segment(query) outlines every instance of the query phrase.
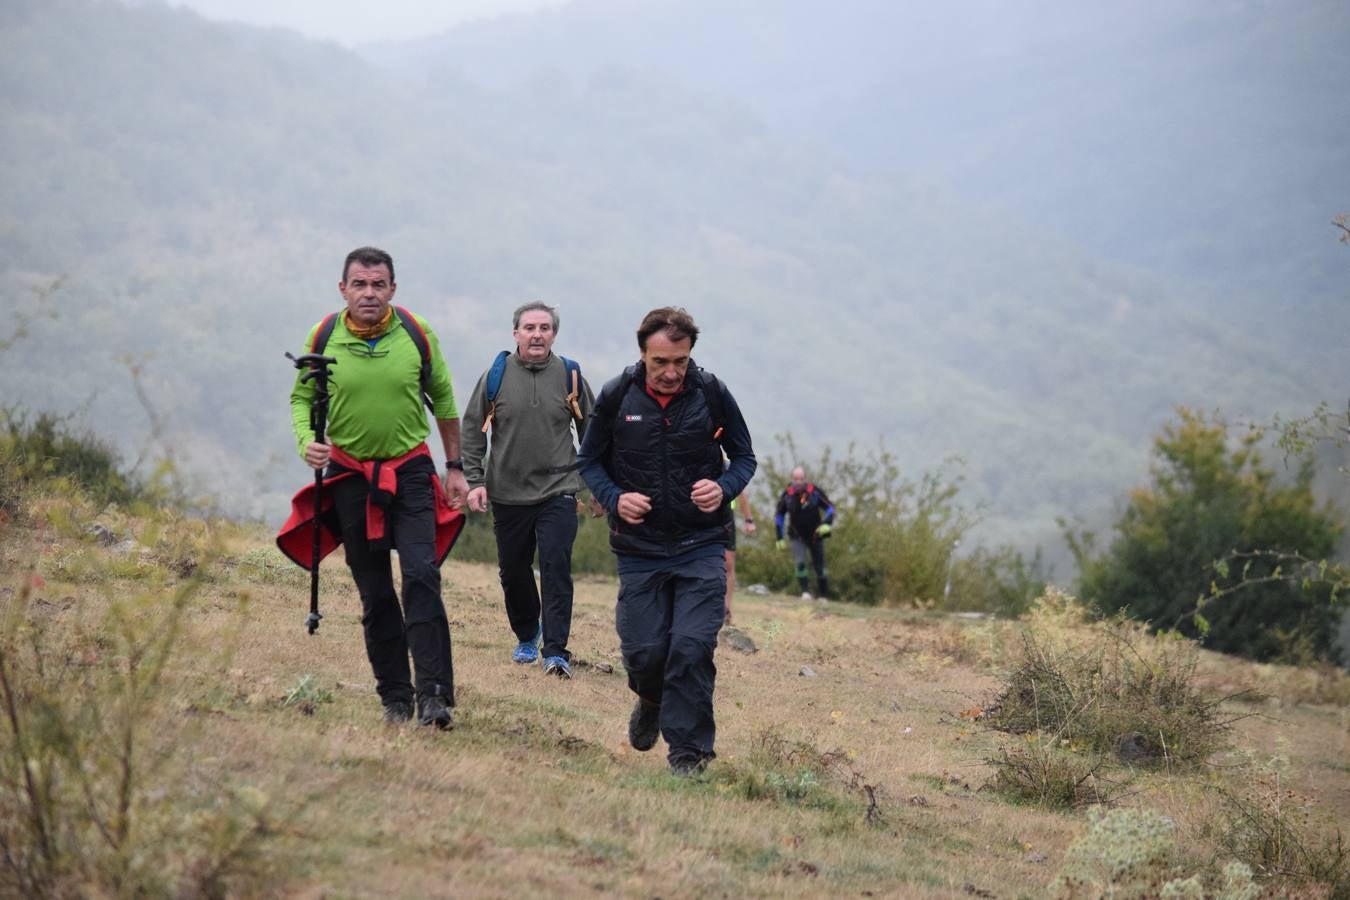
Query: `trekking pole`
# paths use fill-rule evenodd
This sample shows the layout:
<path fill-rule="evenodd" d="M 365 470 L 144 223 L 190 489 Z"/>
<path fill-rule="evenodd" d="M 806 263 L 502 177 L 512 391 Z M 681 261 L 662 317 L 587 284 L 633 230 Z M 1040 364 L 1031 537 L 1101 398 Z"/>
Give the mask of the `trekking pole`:
<path fill-rule="evenodd" d="M 952 548 L 949 552 L 945 586 L 943 594 L 944 607 L 948 599 L 951 591 L 952 568 L 953 566 L 955 553 L 960 543 L 959 539 L 955 539 L 952 544 Z"/>
<path fill-rule="evenodd" d="M 305 354 L 297 358 L 287 351 L 286 357 L 292 361 L 296 369 L 307 369 L 300 377 L 301 383 L 311 381 L 315 383 L 315 393 L 310 412 L 310 420 L 317 443 L 324 443 L 327 412 L 330 396 L 328 389 L 329 381 L 329 366 L 336 364 L 337 359 L 316 354 Z M 323 481 L 323 469 L 315 469 L 314 511 L 311 576 L 310 609 L 305 625 L 310 635 L 316 633 L 322 615 L 318 609 L 320 546 L 320 516 Z"/>

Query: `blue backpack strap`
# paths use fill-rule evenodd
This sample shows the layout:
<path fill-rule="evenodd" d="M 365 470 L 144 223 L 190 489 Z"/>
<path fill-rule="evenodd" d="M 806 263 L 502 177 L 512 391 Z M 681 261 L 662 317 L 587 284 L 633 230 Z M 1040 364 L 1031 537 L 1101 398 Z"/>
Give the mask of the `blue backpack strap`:
<path fill-rule="evenodd" d="M 580 388 L 581 377 L 579 364 L 569 358 L 560 356 L 565 368 L 565 386 L 568 390 L 566 397 L 566 403 L 574 418 L 581 422 L 584 418 L 579 406 Z"/>
<path fill-rule="evenodd" d="M 431 379 L 431 361 L 429 341 L 425 332 L 412 313 L 405 308 L 397 305 L 393 307 L 404 328 L 409 334 L 419 351 L 422 362 L 419 374 L 420 389 L 424 403 L 429 410 L 434 410 L 434 404 L 429 394 L 429 387 Z"/>
<path fill-rule="evenodd" d="M 509 351 L 503 350 L 498 353 L 488 371 L 486 385 L 486 398 L 490 403 L 494 403 L 500 389 L 505 370 L 506 363 L 510 355 Z"/>
<path fill-rule="evenodd" d="M 500 389 L 510 351 L 502 350 L 497 354 L 487 373 L 485 388 L 485 398 L 488 404 L 488 411 L 481 428 L 482 433 L 487 433 L 495 414 L 496 398 Z"/>

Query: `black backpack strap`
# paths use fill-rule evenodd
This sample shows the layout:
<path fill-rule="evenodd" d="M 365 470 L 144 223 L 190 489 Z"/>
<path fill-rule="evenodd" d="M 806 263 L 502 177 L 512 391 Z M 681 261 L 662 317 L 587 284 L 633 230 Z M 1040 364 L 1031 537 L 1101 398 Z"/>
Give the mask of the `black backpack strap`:
<path fill-rule="evenodd" d="M 395 305 L 394 309 L 404 328 L 409 334 L 419 351 L 422 362 L 419 375 L 420 389 L 424 403 L 428 409 L 434 411 L 434 404 L 429 394 L 429 389 L 431 378 L 431 359 L 429 341 L 424 330 L 413 315 L 406 308 Z"/>
<path fill-rule="evenodd" d="M 339 313 L 335 312 L 325 317 L 319 324 L 312 339 L 309 351 L 312 354 L 322 354 L 335 327 Z"/>
<path fill-rule="evenodd" d="M 722 385 L 714 374 L 700 368 L 700 373 L 705 401 L 712 419 L 714 428 L 713 438 L 720 441 L 725 429 L 726 419 L 726 410 Z"/>
<path fill-rule="evenodd" d="M 602 420 L 611 424 L 616 417 L 624 396 L 629 386 L 634 380 L 636 369 L 636 365 L 628 367 L 619 375 L 612 379 L 604 385 L 593 409 L 593 415 Z"/>

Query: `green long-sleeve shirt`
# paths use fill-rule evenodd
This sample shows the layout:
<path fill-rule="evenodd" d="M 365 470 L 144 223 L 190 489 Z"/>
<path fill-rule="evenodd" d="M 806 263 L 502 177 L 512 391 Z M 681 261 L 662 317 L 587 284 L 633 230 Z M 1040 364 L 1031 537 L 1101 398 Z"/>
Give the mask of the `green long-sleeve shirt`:
<path fill-rule="evenodd" d="M 422 362 L 417 346 L 396 315 L 390 328 L 371 349 L 368 342 L 350 334 L 339 315 L 323 354 L 338 360 L 331 368 L 330 390 L 331 394 L 325 438 L 358 459 L 388 459 L 403 455 L 427 439 L 430 429 L 420 392 L 419 376 Z M 427 336 L 431 361 L 431 376 L 428 392 L 434 404 L 434 416 L 438 419 L 457 419 L 458 415 L 450 373 L 436 336 L 421 316 L 415 317 Z M 310 410 L 315 391 L 313 382 L 302 383 L 298 373 L 290 397 L 293 427 L 300 456 L 315 436 L 310 424 Z M 307 352 L 319 324 L 314 325 L 306 339 L 303 352 Z"/>
<path fill-rule="evenodd" d="M 585 378 L 581 378 L 578 402 L 584 419 L 577 423 L 564 400 L 570 389 L 564 361 L 553 353 L 542 363 L 528 363 L 515 351 L 508 358 L 498 394 L 489 437 L 481 429 L 489 411 L 486 396 L 487 371 L 480 378 L 466 406 L 461 434 L 466 480 L 470 488 L 486 485 L 490 501 L 513 505 L 532 505 L 563 493 L 576 493 L 585 487 L 575 467 L 576 449 L 573 433 L 575 427 L 579 441 L 594 400 Z"/>

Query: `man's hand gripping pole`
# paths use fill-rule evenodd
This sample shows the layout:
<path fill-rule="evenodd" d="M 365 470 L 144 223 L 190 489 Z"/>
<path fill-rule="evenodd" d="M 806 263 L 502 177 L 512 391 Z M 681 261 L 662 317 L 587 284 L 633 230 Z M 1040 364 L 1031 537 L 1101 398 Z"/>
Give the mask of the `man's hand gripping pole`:
<path fill-rule="evenodd" d="M 314 440 L 319 443 L 325 443 L 325 431 L 329 400 L 329 367 L 336 364 L 336 358 L 311 353 L 296 357 L 287 351 L 286 357 L 292 361 L 296 369 L 306 370 L 300 377 L 301 383 L 314 381 L 315 392 L 310 411 L 310 422 L 315 434 Z M 316 633 L 322 616 L 318 609 L 318 595 L 320 548 L 320 525 L 319 520 L 323 479 L 323 469 L 315 469 L 315 476 L 313 537 L 311 567 L 310 611 L 304 623 L 310 635 Z"/>

